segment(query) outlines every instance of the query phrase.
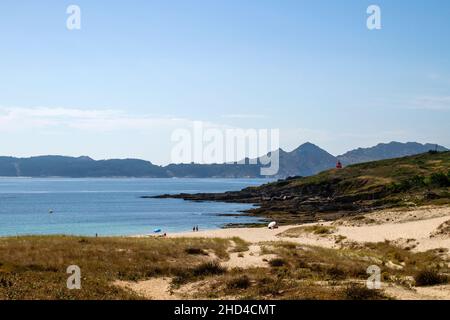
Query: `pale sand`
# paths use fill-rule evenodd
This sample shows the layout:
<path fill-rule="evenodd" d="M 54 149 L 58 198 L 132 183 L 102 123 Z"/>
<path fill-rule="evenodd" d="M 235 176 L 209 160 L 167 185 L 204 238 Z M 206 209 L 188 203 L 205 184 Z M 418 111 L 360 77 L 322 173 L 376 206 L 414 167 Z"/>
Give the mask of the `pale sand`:
<path fill-rule="evenodd" d="M 408 289 L 403 287 L 397 286 L 390 286 L 383 288 L 385 292 L 389 295 L 394 297 L 400 300 L 450 300 L 450 285 L 438 285 L 440 286 L 426 287 L 417 287 L 412 289 Z"/>
<path fill-rule="evenodd" d="M 170 284 L 172 279 L 168 278 L 154 278 L 149 280 L 135 282 L 129 281 L 122 281 L 118 280 L 114 282 L 114 285 L 129 290 L 133 291 L 147 299 L 154 300 L 175 300 L 181 297 L 176 295 L 171 292 L 170 288 Z"/>
<path fill-rule="evenodd" d="M 424 220 L 399 223 L 393 223 L 371 226 L 349 227 L 338 227 L 337 234 L 347 237 L 347 239 L 358 242 L 381 242 L 386 240 L 393 241 L 400 239 L 414 239 L 418 243 L 416 248 L 413 249 L 419 251 L 425 251 L 438 248 L 450 248 L 450 239 L 430 238 L 430 235 L 443 223 L 449 220 L 450 216 L 444 216 L 444 217 L 428 219 Z"/>
<path fill-rule="evenodd" d="M 450 206 L 445 207 L 429 207 L 398 211 L 386 210 L 367 214 L 366 217 L 372 219 L 372 225 L 359 221 L 355 223 L 348 219 L 318 224 L 327 226 L 332 225 L 337 229 L 332 234 L 324 236 L 309 234 L 302 234 L 297 237 L 284 237 L 279 235 L 285 231 L 305 225 L 299 225 L 283 226 L 277 229 L 271 230 L 267 228 L 236 228 L 169 234 L 168 237 L 175 238 L 187 237 L 204 238 L 223 238 L 227 239 L 238 237 L 250 243 L 249 250 L 241 253 L 229 252 L 230 259 L 219 263 L 228 268 L 268 267 L 267 261 L 277 256 L 273 255 L 266 255 L 261 252 L 261 245 L 265 243 L 284 241 L 293 243 L 330 248 L 338 248 L 342 245 L 336 242 L 336 236 L 346 237 L 345 241 L 351 241 L 360 243 L 369 242 L 381 242 L 387 240 L 399 243 L 414 243 L 413 251 L 423 251 L 440 248 L 450 249 L 450 237 L 430 237 L 442 223 L 450 220 Z M 156 278 L 136 283 L 117 281 L 116 285 L 132 290 L 149 299 L 187 299 L 192 298 L 189 293 L 193 291 L 192 285 L 185 286 L 175 291 L 170 292 L 170 278 Z M 392 285 L 385 288 L 386 293 L 398 299 L 404 300 L 413 299 L 443 299 L 450 300 L 450 285 L 408 289 Z M 215 255 L 210 254 L 209 259 L 218 260 Z M 232 241 L 231 252 L 234 246 Z"/>
<path fill-rule="evenodd" d="M 450 220 L 450 206 L 445 207 L 431 208 L 422 208 L 406 211 L 381 211 L 367 215 L 368 217 L 376 215 L 379 221 L 385 221 L 387 218 L 390 221 L 399 221 L 373 225 L 357 225 L 353 226 L 341 225 L 335 222 L 319 223 L 322 225 L 334 225 L 336 229 L 332 236 L 325 237 L 308 234 L 301 235 L 298 237 L 283 237 L 279 235 L 290 228 L 308 225 L 297 225 L 283 226 L 273 230 L 266 228 L 234 228 L 170 234 L 167 237 L 226 238 L 238 237 L 252 244 L 257 244 L 261 242 L 288 241 L 305 245 L 310 245 L 331 248 L 339 247 L 333 236 L 344 236 L 348 240 L 358 242 L 382 242 L 386 240 L 392 241 L 404 239 L 414 239 L 416 246 L 413 250 L 418 251 L 426 251 L 431 249 L 444 248 L 450 249 L 450 238 L 433 238 L 429 236 L 443 223 Z M 422 216 L 426 219 L 419 220 Z"/>
<path fill-rule="evenodd" d="M 255 267 L 267 267 L 270 260 L 276 258 L 277 256 L 273 254 L 262 254 L 260 245 L 250 245 L 248 251 L 239 253 L 231 252 L 229 253 L 230 259 L 221 263 L 221 265 L 229 269 L 236 268 L 240 268 L 245 269 Z"/>
<path fill-rule="evenodd" d="M 358 220 L 353 217 L 349 217 L 343 218 L 334 222 L 335 225 L 352 226 L 357 226 L 367 224 L 367 220 L 372 220 L 372 224 L 401 223 L 406 222 L 417 221 L 449 216 L 450 206 L 444 206 L 440 207 L 432 206 L 422 206 L 424 207 L 412 208 L 392 209 L 375 211 L 364 215 L 365 220 Z"/>
<path fill-rule="evenodd" d="M 292 225 L 288 226 L 282 226 L 276 229 L 271 230 L 267 228 L 235 228 L 210 230 L 195 232 L 176 233 L 174 234 L 168 235 L 168 237 L 180 238 L 184 237 L 207 238 L 223 238 L 227 239 L 229 238 L 238 237 L 250 243 L 255 244 L 262 242 L 273 242 L 286 241 L 304 244 L 327 247 L 333 247 L 335 242 L 332 239 L 315 237 L 309 235 L 305 235 L 301 237 L 294 238 L 288 237 L 280 237 L 279 234 L 294 227 L 298 227 L 298 225 Z"/>

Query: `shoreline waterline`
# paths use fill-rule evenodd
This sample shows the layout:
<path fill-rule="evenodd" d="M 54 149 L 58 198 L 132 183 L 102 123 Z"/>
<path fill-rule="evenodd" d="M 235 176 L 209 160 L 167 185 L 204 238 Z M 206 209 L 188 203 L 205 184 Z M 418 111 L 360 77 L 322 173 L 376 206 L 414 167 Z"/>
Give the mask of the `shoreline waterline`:
<path fill-rule="evenodd" d="M 194 224 L 207 229 L 216 229 L 231 224 L 257 223 L 261 218 L 246 215 L 244 211 L 253 208 L 252 204 L 221 203 L 215 202 L 192 202 L 179 199 L 145 199 L 140 197 L 171 193 L 223 192 L 231 190 L 240 190 L 249 186 L 256 186 L 267 182 L 266 180 L 256 179 L 114 179 L 42 179 L 2 178 L 0 184 L 0 236 L 41 235 L 49 235 L 56 234 L 88 236 L 128 236 L 150 232 L 155 229 L 160 229 L 171 233 L 191 230 Z"/>

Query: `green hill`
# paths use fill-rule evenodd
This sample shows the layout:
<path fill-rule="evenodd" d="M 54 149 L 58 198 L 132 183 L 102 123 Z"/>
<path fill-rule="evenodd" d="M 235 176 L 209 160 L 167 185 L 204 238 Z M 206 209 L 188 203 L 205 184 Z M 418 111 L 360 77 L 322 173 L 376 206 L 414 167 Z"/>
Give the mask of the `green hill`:
<path fill-rule="evenodd" d="M 273 218 L 283 222 L 310 222 L 322 219 L 331 220 L 344 215 L 360 213 L 375 209 L 434 204 L 438 205 L 450 203 L 450 152 L 431 152 L 423 154 L 401 158 L 352 165 L 342 169 L 332 169 L 310 177 L 294 177 L 256 187 L 247 188 L 240 191 L 214 194 L 197 194 L 165 195 L 160 197 L 173 197 L 196 201 L 205 200 L 252 203 L 257 204 L 258 208 L 252 209 L 247 213 Z"/>
<path fill-rule="evenodd" d="M 87 177 L 136 177 L 169 178 L 173 177 L 186 178 L 262 178 L 261 168 L 265 167 L 261 158 L 251 160 L 247 158 L 237 163 L 201 164 L 197 163 L 175 164 L 170 164 L 166 166 L 157 166 L 148 161 L 136 159 L 122 159 L 94 160 L 86 156 L 78 157 L 56 156 L 51 155 L 26 158 L 6 157 L 0 157 L 0 176 L 11 177 L 70 177 L 74 178 Z M 290 152 L 279 149 L 279 170 L 274 178 L 284 178 L 295 175 L 310 176 L 335 167 L 338 160 L 344 164 L 351 164 L 406 156 L 418 154 L 431 150 L 442 151 L 449 151 L 444 147 L 433 144 L 422 144 L 414 142 L 403 143 L 397 142 L 391 142 L 387 144 L 382 144 L 369 148 L 359 148 L 348 152 L 340 156 L 336 157 L 312 143 L 305 143 Z"/>

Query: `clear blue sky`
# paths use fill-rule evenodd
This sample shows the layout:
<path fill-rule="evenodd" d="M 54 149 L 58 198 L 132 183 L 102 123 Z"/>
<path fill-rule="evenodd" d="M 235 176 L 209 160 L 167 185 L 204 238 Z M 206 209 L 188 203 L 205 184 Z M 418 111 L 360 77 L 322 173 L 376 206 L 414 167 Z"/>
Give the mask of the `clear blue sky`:
<path fill-rule="evenodd" d="M 140 157 L 161 164 L 169 162 L 171 146 L 170 135 L 174 129 L 196 120 L 206 121 L 217 125 L 247 128 L 281 128 L 282 148 L 289 150 L 306 141 L 314 142 L 335 155 L 352 148 L 396 140 L 440 143 L 450 148 L 450 0 L 381 1 L 349 0 L 310 1 L 290 0 L 235 0 L 49 1 L 1 0 L 0 5 L 0 155 L 26 156 L 44 154 L 89 155 L 95 158 Z M 370 31 L 366 28 L 366 9 L 371 4 L 380 5 L 382 15 L 382 30 Z M 81 7 L 81 30 L 69 31 L 66 27 L 66 9 L 71 3 Z"/>

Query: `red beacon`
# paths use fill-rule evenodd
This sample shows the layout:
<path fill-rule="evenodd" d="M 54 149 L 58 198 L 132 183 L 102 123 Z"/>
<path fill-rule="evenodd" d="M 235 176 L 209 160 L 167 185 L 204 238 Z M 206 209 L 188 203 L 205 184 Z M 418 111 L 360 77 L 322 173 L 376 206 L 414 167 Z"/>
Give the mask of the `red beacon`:
<path fill-rule="evenodd" d="M 336 165 L 337 170 L 338 169 L 342 169 L 343 167 L 341 162 L 339 160 Z"/>

